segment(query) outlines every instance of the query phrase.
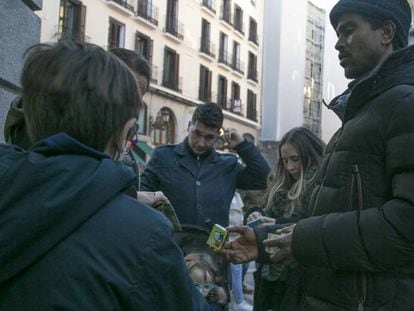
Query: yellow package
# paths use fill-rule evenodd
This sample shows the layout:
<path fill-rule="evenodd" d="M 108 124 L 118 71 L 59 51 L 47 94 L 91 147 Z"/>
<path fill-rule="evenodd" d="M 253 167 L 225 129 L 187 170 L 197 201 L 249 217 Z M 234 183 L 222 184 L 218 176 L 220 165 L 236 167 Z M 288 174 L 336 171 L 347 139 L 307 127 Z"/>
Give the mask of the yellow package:
<path fill-rule="evenodd" d="M 229 236 L 229 232 L 225 231 L 227 230 L 221 226 L 217 224 L 215 224 L 210 233 L 208 238 L 207 243 L 210 247 L 212 249 L 215 251 L 221 251 L 224 245 L 227 241 Z"/>

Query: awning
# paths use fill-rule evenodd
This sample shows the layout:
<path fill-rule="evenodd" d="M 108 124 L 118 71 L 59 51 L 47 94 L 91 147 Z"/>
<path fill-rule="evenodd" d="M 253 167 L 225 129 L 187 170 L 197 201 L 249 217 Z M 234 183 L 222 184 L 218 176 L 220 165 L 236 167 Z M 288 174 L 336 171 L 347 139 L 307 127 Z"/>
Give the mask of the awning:
<path fill-rule="evenodd" d="M 151 155 L 153 148 L 150 147 L 146 142 L 138 141 L 138 144 L 136 146 L 143 151 L 143 152 L 149 156 Z"/>

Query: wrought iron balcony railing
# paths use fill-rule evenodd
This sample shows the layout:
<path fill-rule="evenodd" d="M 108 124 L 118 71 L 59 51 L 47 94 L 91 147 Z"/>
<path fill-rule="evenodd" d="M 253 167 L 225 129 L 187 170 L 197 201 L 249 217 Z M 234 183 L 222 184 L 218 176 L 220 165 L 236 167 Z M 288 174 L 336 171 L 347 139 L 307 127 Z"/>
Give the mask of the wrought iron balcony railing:
<path fill-rule="evenodd" d="M 148 21 L 157 26 L 158 26 L 159 15 L 159 11 L 158 7 L 154 6 L 151 1 L 145 0 L 140 0 L 138 3 L 137 12 L 137 16 L 138 16 Z"/>

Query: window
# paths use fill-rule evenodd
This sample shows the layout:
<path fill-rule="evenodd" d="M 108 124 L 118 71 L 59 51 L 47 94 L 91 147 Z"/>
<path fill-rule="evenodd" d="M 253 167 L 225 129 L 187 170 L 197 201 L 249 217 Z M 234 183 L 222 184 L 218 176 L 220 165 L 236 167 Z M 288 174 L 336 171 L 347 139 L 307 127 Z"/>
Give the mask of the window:
<path fill-rule="evenodd" d="M 147 20 L 155 25 L 158 25 L 158 9 L 157 7 L 153 5 L 153 1 L 151 0 L 139 0 L 138 3 L 137 11 L 137 15 Z"/>
<path fill-rule="evenodd" d="M 228 52 L 228 37 L 225 33 L 221 32 L 220 33 L 220 43 L 219 58 L 219 62 L 224 64 L 229 65 Z"/>
<path fill-rule="evenodd" d="M 249 51 L 248 64 L 248 79 L 252 80 L 256 82 L 257 82 L 257 56 L 250 52 Z"/>
<path fill-rule="evenodd" d="M 149 37 L 137 31 L 136 33 L 135 40 L 135 51 L 139 53 L 145 57 L 149 63 L 151 67 L 151 82 L 156 83 L 158 83 L 158 67 L 153 65 L 152 63 L 153 49 L 153 40 Z"/>
<path fill-rule="evenodd" d="M 178 0 L 168 0 L 167 5 L 166 26 L 165 31 L 181 39 L 183 39 L 183 35 L 182 24 L 178 22 Z"/>
<path fill-rule="evenodd" d="M 222 0 L 222 7 L 221 14 L 220 18 L 225 21 L 229 24 L 231 24 L 231 5 L 230 0 Z"/>
<path fill-rule="evenodd" d="M 252 18 L 250 18 L 249 27 L 249 40 L 257 45 L 258 45 L 258 41 L 257 26 L 257 22 Z"/>
<path fill-rule="evenodd" d="M 215 13 L 214 5 L 213 0 L 202 0 L 202 5 L 206 7 L 211 11 L 214 13 Z"/>
<path fill-rule="evenodd" d="M 172 89 L 176 91 L 180 91 L 179 84 L 179 55 L 173 50 L 167 47 L 165 47 L 164 56 L 164 65 L 163 82 L 163 86 Z"/>
<path fill-rule="evenodd" d="M 244 34 L 243 19 L 243 12 L 241 8 L 237 5 L 235 5 L 234 18 L 234 28 L 241 33 Z"/>
<path fill-rule="evenodd" d="M 210 41 L 210 24 L 207 20 L 203 19 L 202 18 L 202 23 L 201 40 L 201 44 L 200 48 L 201 52 L 206 53 L 206 54 L 214 57 L 214 53 L 211 42 Z"/>
<path fill-rule="evenodd" d="M 212 72 L 206 67 L 202 65 L 200 66 L 199 95 L 199 99 L 205 102 L 210 102 L 211 100 L 211 84 Z"/>
<path fill-rule="evenodd" d="M 227 104 L 227 80 L 224 76 L 220 75 L 218 77 L 218 85 L 217 100 L 217 104 L 223 109 L 228 109 Z"/>
<path fill-rule="evenodd" d="M 175 121 L 176 119 L 172 111 L 168 108 L 162 108 L 157 114 L 153 123 L 151 127 L 153 131 L 153 145 L 168 144 L 174 144 L 175 138 Z"/>
<path fill-rule="evenodd" d="M 232 82 L 231 104 L 231 111 L 235 113 L 240 114 L 241 112 L 241 108 L 240 91 L 240 87 L 238 83 L 234 82 Z"/>
<path fill-rule="evenodd" d="M 250 90 L 248 90 L 247 95 L 247 118 L 253 121 L 257 121 L 256 101 L 257 95 L 253 92 Z"/>
<path fill-rule="evenodd" d="M 124 46 L 125 29 L 125 25 L 119 22 L 112 18 L 110 18 L 109 21 L 109 26 L 108 45 L 108 49 L 120 47 L 123 48 Z"/>
<path fill-rule="evenodd" d="M 76 0 L 61 0 L 60 5 L 59 11 L 59 15 L 58 36 L 59 40 L 70 40 L 76 42 L 84 42 L 85 38 L 86 7 L 80 1 Z"/>
<path fill-rule="evenodd" d="M 232 65 L 233 69 L 241 73 L 243 73 L 243 70 L 240 58 L 240 45 L 238 42 L 234 41 L 233 44 L 233 54 Z"/>
<path fill-rule="evenodd" d="M 153 40 L 152 40 L 147 36 L 137 31 L 136 33 L 135 40 L 135 51 L 139 53 L 145 57 L 151 65 L 152 61 L 153 45 Z"/>

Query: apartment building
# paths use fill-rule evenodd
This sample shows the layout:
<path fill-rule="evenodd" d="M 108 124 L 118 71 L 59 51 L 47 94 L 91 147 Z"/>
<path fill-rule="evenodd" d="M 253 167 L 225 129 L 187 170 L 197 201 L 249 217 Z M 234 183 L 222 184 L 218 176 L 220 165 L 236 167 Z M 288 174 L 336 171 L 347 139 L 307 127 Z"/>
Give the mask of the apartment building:
<path fill-rule="evenodd" d="M 267 65 L 263 67 L 262 114 L 262 134 L 261 141 L 276 142 L 288 131 L 294 127 L 304 126 L 310 129 L 326 142 L 340 126 L 340 122 L 336 115 L 322 105 L 322 99 L 328 102 L 346 88 L 348 83 L 339 64 L 335 47 L 336 35 L 329 21 L 329 12 L 338 0 L 281 0 L 279 1 L 265 1 L 264 20 L 264 33 L 263 62 Z"/>
<path fill-rule="evenodd" d="M 257 142 L 259 138 L 261 113 L 260 108 L 260 77 L 262 43 L 258 34 L 262 28 L 263 3 L 251 0 L 48 0 L 43 1 L 41 42 L 55 42 L 63 38 L 71 38 L 78 41 L 87 41 L 109 49 L 113 47 L 122 47 L 140 52 L 148 59 L 152 68 L 150 90 L 144 97 L 145 107 L 140 115 L 141 159 L 147 160 L 151 147 L 163 144 L 179 143 L 187 134 L 189 122 L 196 105 L 205 102 L 215 102 L 222 107 L 225 115 L 224 127 L 236 129 L 251 141 Z"/>
<path fill-rule="evenodd" d="M 321 138 L 321 118 L 323 82 L 324 45 L 325 29 L 325 11 L 308 1 L 307 6 L 306 42 L 305 84 L 304 90 L 303 121 L 303 126 L 307 128 Z"/>

